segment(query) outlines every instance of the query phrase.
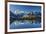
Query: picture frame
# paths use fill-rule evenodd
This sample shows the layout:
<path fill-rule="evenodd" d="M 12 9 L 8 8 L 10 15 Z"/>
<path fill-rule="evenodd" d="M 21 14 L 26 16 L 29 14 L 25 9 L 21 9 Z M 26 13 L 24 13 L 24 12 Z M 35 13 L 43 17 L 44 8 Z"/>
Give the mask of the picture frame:
<path fill-rule="evenodd" d="M 26 2 L 26 1 L 5 1 L 5 31 L 6 33 L 40 32 L 45 30 L 45 4 L 43 2 Z M 18 5 L 15 8 L 18 8 L 19 7 L 20 10 L 23 10 L 22 8 L 25 8 L 24 10 L 27 10 L 28 12 L 30 13 L 30 11 L 28 11 L 28 9 L 29 7 L 34 7 L 32 9 L 30 8 L 30 10 L 38 10 L 41 11 L 41 14 L 42 16 L 41 16 L 41 19 L 40 19 L 41 21 L 40 22 L 42 23 L 40 24 L 41 26 L 38 27 L 40 27 L 39 29 L 36 27 L 36 31 L 35 28 L 34 29 L 30 27 L 30 28 L 27 27 L 27 25 L 24 28 L 22 26 L 16 29 L 13 28 L 13 30 L 12 29 L 9 29 L 10 26 L 9 24 L 10 24 L 10 20 L 9 20 L 9 7 L 10 5 L 13 5 L 10 7 L 10 10 L 15 9 L 13 8 L 11 9 L 12 6 L 14 7 L 14 5 Z M 20 14 L 21 11 L 20 12 L 15 12 L 15 14 L 18 14 L 19 13 Z M 27 14 L 27 12 L 26 11 L 25 12 L 24 11 L 22 13 L 26 13 Z M 22 18 L 20 21 L 17 21 L 17 22 L 20 22 L 20 21 L 22 22 L 21 20 L 23 20 Z M 27 21 L 24 22 L 29 22 L 27 18 Z M 39 25 L 39 24 L 36 24 L 36 26 Z M 25 7 L 28 7 L 27 9 Z M 35 9 L 35 6 L 37 9 Z M 25 17 L 24 20 L 26 20 Z M 22 7 L 21 9 L 20 7 Z M 22 30 L 21 28 L 23 28 Z M 20 5 L 22 5 L 20 6 Z M 39 7 L 39 6 L 41 6 Z M 22 23 L 22 24 L 24 24 Z M 37 7 L 36 6 L 37 6 Z M 38 7 L 38 8 L 37 7 Z M 33 9 L 34 8 L 34 9 Z M 16 10 L 16 9 L 15 10 Z M 41 10 L 42 9 L 42 10 Z M 30 19 L 30 18 L 29 18 Z M 18 20 L 18 19 L 17 19 Z M 16 21 L 15 21 L 16 22 Z M 26 23 L 27 24 L 27 23 Z M 41 24 L 42 24 L 42 25 Z M 42 28 L 41 28 L 42 27 Z M 19 28 L 20 28 L 20 29 Z M 41 29 L 40 28 L 41 28 Z"/>

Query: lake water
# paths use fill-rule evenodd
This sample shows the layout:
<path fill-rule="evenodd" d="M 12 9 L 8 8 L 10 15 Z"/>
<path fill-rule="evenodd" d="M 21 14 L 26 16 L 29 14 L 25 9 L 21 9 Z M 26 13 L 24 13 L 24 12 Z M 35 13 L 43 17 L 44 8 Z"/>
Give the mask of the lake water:
<path fill-rule="evenodd" d="M 41 26 L 41 22 L 39 21 L 33 20 L 35 21 L 29 20 L 16 20 L 10 25 L 10 29 L 19 29 L 30 28 L 40 28 Z"/>

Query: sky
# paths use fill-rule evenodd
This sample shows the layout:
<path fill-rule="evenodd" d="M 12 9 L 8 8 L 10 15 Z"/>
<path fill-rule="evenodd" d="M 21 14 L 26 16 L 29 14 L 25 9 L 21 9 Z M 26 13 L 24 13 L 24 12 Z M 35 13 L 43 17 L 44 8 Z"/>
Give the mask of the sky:
<path fill-rule="evenodd" d="M 14 5 L 10 4 L 10 9 L 12 12 L 17 14 L 17 13 L 28 13 L 28 12 L 32 12 L 33 11 L 33 12 L 40 12 L 41 11 L 41 6 Z M 17 11 L 18 11 L 18 12 Z M 17 13 L 16 13 L 17 12 Z"/>

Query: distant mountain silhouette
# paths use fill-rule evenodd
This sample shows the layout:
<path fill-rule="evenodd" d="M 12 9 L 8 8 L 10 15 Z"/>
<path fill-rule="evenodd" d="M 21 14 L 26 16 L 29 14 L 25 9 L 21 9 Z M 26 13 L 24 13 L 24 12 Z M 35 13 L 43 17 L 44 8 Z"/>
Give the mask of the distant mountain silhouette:
<path fill-rule="evenodd" d="M 22 17 L 24 14 L 25 13 L 17 14 L 18 15 L 14 14 L 11 10 L 10 12 L 10 24 L 15 20 L 19 20 L 21 16 Z"/>
<path fill-rule="evenodd" d="M 20 18 L 23 17 L 25 14 L 24 13 L 20 13 L 20 14 L 15 14 L 12 11 L 10 11 L 10 25 L 14 20 L 19 20 L 24 18 Z M 32 12 L 32 14 L 30 13 L 26 15 L 33 15 L 36 16 L 36 19 L 41 20 L 41 17 L 38 16 L 41 16 L 41 12 L 35 12 L 35 13 Z M 25 18 L 24 19 L 25 19 Z M 27 19 L 27 18 L 26 18 Z M 30 19 L 30 18 L 29 19 Z"/>

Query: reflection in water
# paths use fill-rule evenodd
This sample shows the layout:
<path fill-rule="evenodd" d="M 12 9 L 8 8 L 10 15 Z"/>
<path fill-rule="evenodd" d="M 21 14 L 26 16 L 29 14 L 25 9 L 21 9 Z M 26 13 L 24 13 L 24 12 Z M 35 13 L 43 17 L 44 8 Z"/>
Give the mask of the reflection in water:
<path fill-rule="evenodd" d="M 16 20 L 13 22 L 17 24 L 26 23 L 32 24 L 35 23 L 40 23 L 40 21 L 36 20 Z"/>
<path fill-rule="evenodd" d="M 41 26 L 41 22 L 38 20 L 15 20 L 10 26 L 11 29 L 18 29 L 29 28 L 40 28 Z"/>

